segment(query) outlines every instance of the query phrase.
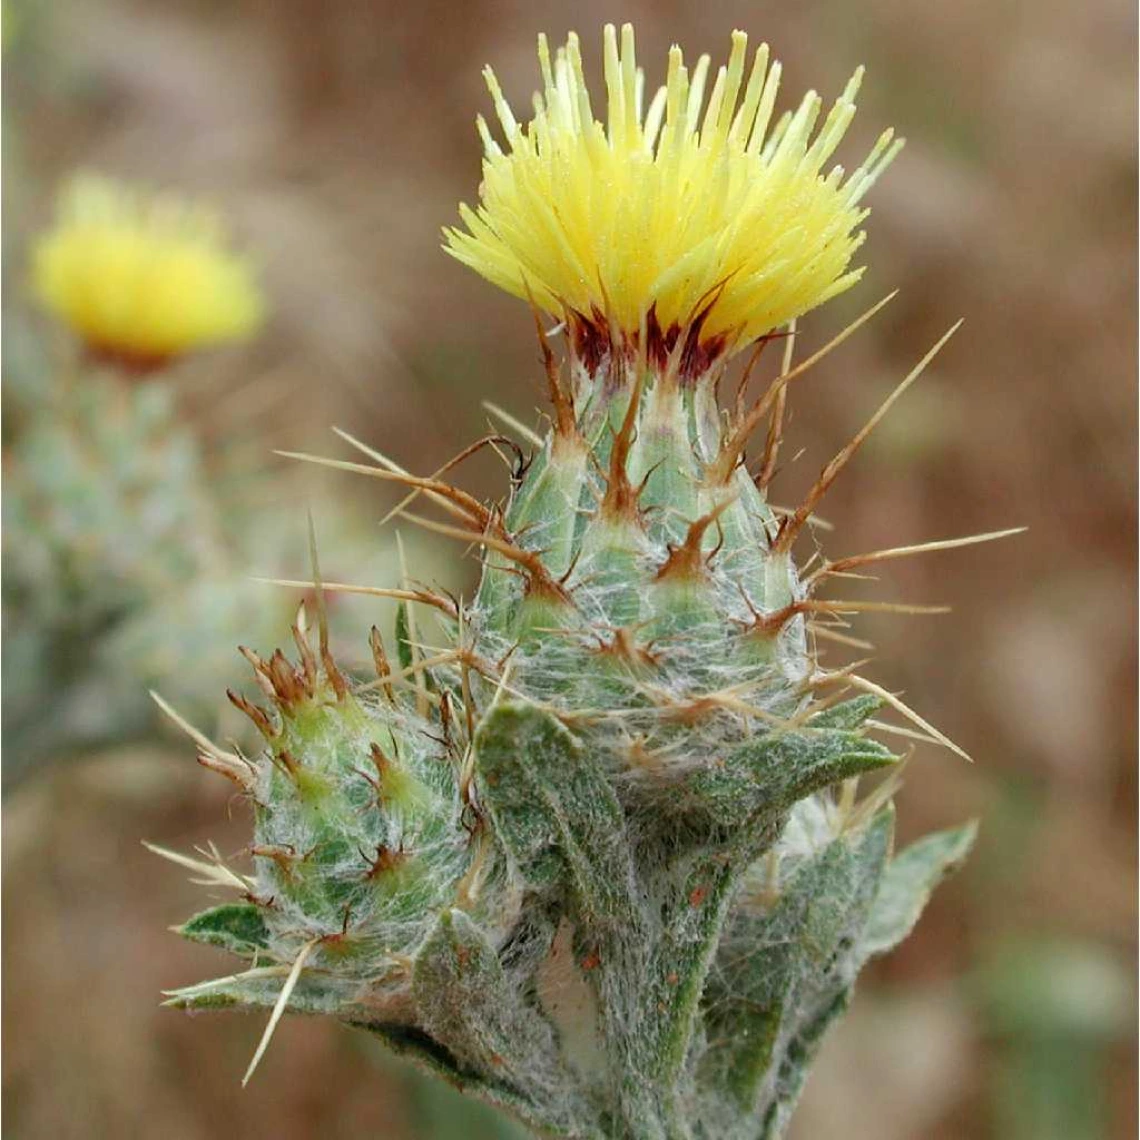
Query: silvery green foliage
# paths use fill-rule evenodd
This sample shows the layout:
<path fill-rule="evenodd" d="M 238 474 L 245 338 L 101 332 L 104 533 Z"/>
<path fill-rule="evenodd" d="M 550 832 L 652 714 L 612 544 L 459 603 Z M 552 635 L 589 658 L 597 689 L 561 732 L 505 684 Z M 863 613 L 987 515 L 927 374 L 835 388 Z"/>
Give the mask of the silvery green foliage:
<path fill-rule="evenodd" d="M 418 621 L 433 607 L 443 633 L 427 636 L 406 606 L 397 630 L 398 662 L 389 663 L 375 635 L 376 678 L 353 685 L 301 627 L 296 632 L 298 662 L 250 655 L 267 707 L 239 699 L 267 739 L 260 758 L 206 757 L 248 793 L 254 815 L 253 873 L 226 872 L 247 900 L 203 912 L 181 928 L 186 937 L 219 945 L 249 960 L 248 970 L 176 992 L 171 1003 L 186 1008 L 274 1006 L 290 978 L 289 1009 L 335 1015 L 550 1136 L 682 1140 L 781 1136 L 824 1032 L 849 1000 L 860 966 L 908 934 L 935 883 L 966 854 L 972 831 L 943 832 L 893 857 L 890 782 L 857 799 L 853 781 L 894 767 L 897 757 L 863 731 L 876 699 L 821 700 L 801 584 L 766 497 L 741 466 L 719 481 L 707 477 L 721 445 L 722 422 L 708 389 L 643 376 L 637 385 L 583 376 L 539 453 L 519 470 L 506 508 L 486 508 L 442 483 L 419 484 L 487 548 L 483 578 L 470 605 L 422 592 Z M 447 637 L 455 652 L 426 650 Z"/>
<path fill-rule="evenodd" d="M 66 382 L 61 379 L 17 411 L 15 435 L 5 454 L 4 533 L 4 782 L 7 789 L 43 761 L 154 734 L 156 711 L 145 690 L 155 684 L 192 716 L 217 707 L 217 680 L 231 672 L 232 646 L 282 622 L 286 615 L 284 598 L 266 600 L 265 589 L 249 580 L 247 557 L 236 550 L 246 516 L 211 486 L 194 430 L 180 420 L 171 385 L 162 379 L 134 379 L 92 367 Z"/>

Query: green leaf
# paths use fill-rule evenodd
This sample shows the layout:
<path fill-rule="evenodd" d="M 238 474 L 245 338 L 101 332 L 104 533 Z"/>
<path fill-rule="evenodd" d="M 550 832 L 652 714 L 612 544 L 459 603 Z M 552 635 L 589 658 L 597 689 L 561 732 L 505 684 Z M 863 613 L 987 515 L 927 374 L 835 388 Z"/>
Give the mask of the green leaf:
<path fill-rule="evenodd" d="M 759 811 L 766 819 L 779 815 L 805 796 L 846 779 L 892 765 L 898 760 L 883 744 L 849 730 L 824 728 L 816 731 L 776 731 L 749 741 L 728 754 L 721 765 L 703 768 L 688 780 L 686 790 L 690 808 L 695 801 L 719 824 L 733 828 L 754 820 Z"/>
<path fill-rule="evenodd" d="M 828 1029 L 849 1006 L 853 987 L 847 984 L 839 986 L 834 994 L 788 1042 L 782 1058 L 776 1083 L 778 1094 L 768 1107 L 760 1136 L 761 1140 L 778 1140 L 782 1137 L 801 1094 L 817 1052 Z"/>
<path fill-rule="evenodd" d="M 240 956 L 250 958 L 267 949 L 269 933 L 261 909 L 254 904 L 241 903 L 222 905 L 197 914 L 176 930 L 179 934 L 191 941 L 220 947 Z"/>
<path fill-rule="evenodd" d="M 702 1063 L 704 1079 L 729 1097 L 744 1116 L 781 1100 L 793 1103 L 807 1065 L 837 1001 L 849 989 L 855 973 L 855 949 L 872 906 L 887 857 L 893 831 L 894 809 L 883 809 L 862 833 L 838 838 L 800 863 L 771 902 L 745 897 L 728 923 L 704 1000 L 707 1037 L 713 1042 Z"/>
<path fill-rule="evenodd" d="M 480 796 L 492 816 L 498 838 L 503 842 L 528 885 L 541 892 L 568 886 L 586 929 L 628 927 L 637 920 L 633 905 L 633 870 L 624 814 L 602 770 L 574 736 L 555 717 L 525 702 L 504 701 L 495 706 L 478 728 L 475 739 L 476 765 Z"/>
<path fill-rule="evenodd" d="M 258 970 L 204 982 L 169 992 L 164 1005 L 172 1008 L 188 1010 L 213 1010 L 238 1007 L 272 1008 L 277 1002 L 288 971 L 286 967 L 274 974 L 266 975 Z M 332 982 L 302 975 L 290 996 L 287 1009 L 291 1012 L 337 1015 L 351 1003 L 351 998 Z"/>
<path fill-rule="evenodd" d="M 576 1126 L 566 1127 L 554 1124 L 540 1116 L 530 1102 L 509 1087 L 493 1084 L 462 1069 L 447 1050 L 422 1030 L 405 1026 L 351 1019 L 350 1024 L 376 1037 L 392 1052 L 427 1072 L 445 1080 L 460 1092 L 476 1097 L 527 1124 L 537 1136 L 564 1136 L 571 1140 L 605 1140 L 601 1132 Z"/>
<path fill-rule="evenodd" d="M 511 1089 L 539 1108 L 544 1119 L 561 1121 L 566 1127 L 589 1116 L 588 1107 L 577 1097 L 565 1077 L 551 1027 L 535 1009 L 524 1004 L 517 986 L 506 977 L 493 945 L 464 912 L 456 909 L 443 911 L 417 954 L 413 970 L 412 992 L 421 1026 L 451 1054 L 460 1070 L 476 1074 Z"/>
<path fill-rule="evenodd" d="M 935 887 L 964 861 L 976 839 L 977 823 L 971 822 L 960 827 L 931 834 L 912 844 L 893 859 L 885 873 L 859 947 L 861 960 L 890 951 L 911 933 Z"/>
<path fill-rule="evenodd" d="M 857 697 L 833 706 L 811 717 L 808 723 L 814 728 L 829 728 L 853 730 L 861 726 L 864 721 L 880 709 L 883 703 L 880 698 L 871 694 L 864 694 Z"/>
<path fill-rule="evenodd" d="M 475 764 L 480 798 L 491 816 L 495 833 L 507 850 L 524 882 L 536 893 L 565 908 L 575 927 L 575 953 L 591 963 L 589 980 L 598 997 L 602 1033 L 616 1062 L 608 1075 L 629 1115 L 628 1089 L 640 1090 L 642 1071 L 633 1071 L 628 1042 L 645 1012 L 637 1006 L 648 970 L 651 941 L 641 905 L 624 813 L 599 763 L 556 718 L 528 703 L 507 700 L 495 706 L 480 725 L 475 737 Z"/>

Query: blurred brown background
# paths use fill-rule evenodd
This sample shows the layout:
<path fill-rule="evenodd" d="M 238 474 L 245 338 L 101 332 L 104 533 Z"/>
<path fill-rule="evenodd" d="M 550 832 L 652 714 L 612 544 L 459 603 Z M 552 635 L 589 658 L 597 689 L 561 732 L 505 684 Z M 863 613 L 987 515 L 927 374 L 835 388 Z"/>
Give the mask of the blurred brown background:
<path fill-rule="evenodd" d="M 978 815 L 982 839 L 967 869 L 937 895 L 915 937 L 864 980 L 852 1014 L 828 1043 L 798 1115 L 797 1138 L 1119 1140 L 1135 1135 L 1136 799 L 1136 9 L 1124 0 L 809 3 L 400 3 L 360 0 L 62 0 L 50 5 L 12 2 L 4 6 L 7 382 L 48 332 L 24 297 L 25 239 L 46 219 L 56 182 L 78 165 L 192 191 L 222 203 L 264 265 L 275 316 L 261 340 L 188 375 L 186 400 L 207 433 L 225 433 L 263 451 L 301 445 L 339 454 L 328 425 L 343 425 L 418 470 L 433 470 L 484 429 L 486 396 L 533 423 L 542 403 L 529 313 L 439 252 L 439 230 L 476 191 L 479 157 L 472 116 L 486 105 L 479 68 L 492 61 L 517 108 L 535 85 L 534 35 L 579 30 L 596 76 L 602 22 L 633 19 L 650 83 L 660 80 L 669 42 L 722 57 L 733 26 L 769 41 L 785 65 L 788 102 L 812 84 L 830 96 L 861 61 L 869 68 L 859 115 L 841 157 L 849 166 L 888 122 L 910 142 L 873 196 L 865 283 L 802 324 L 804 346 L 817 345 L 876 297 L 899 285 L 902 296 L 798 389 L 780 497 L 791 503 L 917 357 L 959 315 L 966 327 L 872 439 L 825 504 L 835 555 L 1022 524 L 1029 534 L 990 546 L 889 564 L 878 595 L 952 604 L 951 617 L 868 619 L 878 677 L 978 757 L 974 767 L 927 748 L 914 757 L 899 805 L 903 838 Z M 188 1017 L 157 1009 L 158 991 L 227 970 L 221 953 L 182 944 L 165 929 L 205 903 L 201 889 L 139 847 L 140 837 L 184 850 L 213 837 L 225 852 L 241 848 L 248 826 L 222 786 L 177 742 L 57 770 L 19 790 L 4 809 L 4 1124 L 21 1140 L 360 1137 L 427 1140 L 498 1134 L 492 1121 L 377 1057 L 370 1043 L 334 1025 L 287 1019 L 249 1090 L 237 1084 L 262 1028 L 262 1018 Z M 342 507 L 377 544 L 391 540 L 372 528 L 393 497 L 344 476 Z M 501 471 L 475 463 L 467 482 L 486 495 L 502 491 Z"/>

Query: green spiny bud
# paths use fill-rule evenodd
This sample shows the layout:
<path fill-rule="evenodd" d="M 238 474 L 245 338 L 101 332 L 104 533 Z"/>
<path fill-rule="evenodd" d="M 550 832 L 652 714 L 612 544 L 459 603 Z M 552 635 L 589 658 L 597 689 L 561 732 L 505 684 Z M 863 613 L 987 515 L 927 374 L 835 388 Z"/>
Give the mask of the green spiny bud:
<path fill-rule="evenodd" d="M 225 765 L 225 773 L 248 793 L 253 803 L 254 840 L 250 847 L 255 870 L 249 897 L 261 909 L 270 953 L 280 960 L 294 959 L 304 945 L 314 944 L 308 960 L 314 968 L 332 970 L 339 981 L 357 983 L 337 1012 L 347 1017 L 355 1006 L 391 1002 L 406 994 L 411 960 L 440 907 L 471 903 L 468 893 L 486 870 L 460 790 L 459 772 L 448 736 L 394 688 L 378 633 L 373 636 L 379 676 L 370 692 L 354 692 L 325 645 L 314 651 L 301 618 L 293 630 L 299 660 L 294 664 L 279 650 L 267 659 L 244 649 L 268 705 L 261 705 L 231 691 L 230 700 L 250 717 L 265 739 L 264 753 L 242 766 Z M 207 754 L 202 762 L 218 767 Z"/>

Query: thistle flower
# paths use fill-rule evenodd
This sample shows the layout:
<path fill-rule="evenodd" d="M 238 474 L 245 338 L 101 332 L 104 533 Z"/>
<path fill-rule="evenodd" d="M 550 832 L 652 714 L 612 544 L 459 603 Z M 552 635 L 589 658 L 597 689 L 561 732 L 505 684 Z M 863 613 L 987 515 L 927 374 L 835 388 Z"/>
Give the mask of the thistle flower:
<path fill-rule="evenodd" d="M 220 220 L 208 210 L 172 197 L 150 194 L 95 175 L 83 174 L 71 179 L 60 195 L 56 224 L 39 239 L 33 254 L 33 286 L 41 303 L 83 339 L 93 355 L 114 360 L 133 371 L 149 371 L 191 350 L 246 339 L 256 331 L 263 318 L 263 301 L 248 260 L 229 250 Z"/>
<path fill-rule="evenodd" d="M 631 29 L 606 28 L 608 123 L 594 121 L 575 37 L 555 59 L 539 40 L 544 85 L 530 126 L 520 128 L 488 71 L 508 150 L 480 123 L 487 152 L 479 210 L 462 210 L 468 231 L 446 230 L 449 252 L 504 288 L 565 319 L 570 333 L 570 380 L 539 326 L 553 410 L 546 437 L 521 429 L 535 451 L 518 450 L 507 500 L 489 506 L 444 478 L 466 456 L 504 440 L 488 435 L 425 478 L 342 432 L 369 463 L 313 459 L 395 485 L 405 497 L 392 514 L 485 551 L 479 587 L 465 600 L 403 581 L 398 589 L 336 582 L 335 589 L 398 598 L 397 671 L 373 631 L 374 678 L 355 685 L 333 663 L 322 626 L 319 657 L 298 629 L 299 666 L 249 655 L 266 705 L 233 696 L 267 739 L 260 758 L 228 753 L 192 730 L 203 763 L 230 778 L 254 803 L 253 873 L 172 856 L 207 881 L 232 886 L 246 900 L 200 913 L 181 928 L 185 937 L 229 948 L 251 966 L 170 995 L 180 1008 L 273 1007 L 253 1068 L 285 1009 L 334 1014 L 518 1117 L 540 1134 L 584 1140 L 778 1140 L 784 1133 L 815 1051 L 866 962 L 907 936 L 933 887 L 969 850 L 972 827 L 936 834 L 892 856 L 898 759 L 878 732 L 957 746 L 888 691 L 849 667 L 823 668 L 820 641 L 863 647 L 835 625 L 867 609 L 914 613 L 938 608 L 836 599 L 825 593 L 856 567 L 1001 537 L 997 533 L 881 550 L 797 568 L 794 547 L 827 490 L 879 421 L 950 337 L 948 332 L 829 463 L 794 511 L 770 503 L 788 385 L 882 307 L 883 301 L 794 368 L 789 337 L 781 370 L 749 406 L 746 372 L 733 405 L 721 406 L 714 381 L 730 354 L 854 283 L 862 196 L 897 149 L 887 132 L 855 174 L 821 173 L 850 121 L 859 72 L 813 136 L 820 101 L 813 94 L 768 133 L 779 71 L 762 47 L 746 84 L 743 33 L 704 103 L 707 58 L 689 76 L 674 48 L 667 85 L 644 114 Z M 755 476 L 743 460 L 754 432 L 768 425 Z M 915 727 L 870 719 L 883 706 Z M 414 496 L 444 521 L 406 511 Z"/>
<path fill-rule="evenodd" d="M 822 173 L 852 120 L 863 69 L 856 71 L 817 131 L 822 99 L 813 91 L 772 125 L 781 67 L 761 44 L 746 79 L 747 35 L 734 31 L 728 64 L 721 67 L 706 101 L 709 56 L 702 56 L 690 75 L 678 46 L 670 50 L 667 82 L 644 107 L 644 73 L 636 66 L 633 27 L 623 27 L 620 47 L 613 25 L 605 30 L 605 78 L 608 105 L 604 123 L 594 117 L 576 35 L 552 58 L 544 35 L 537 44 L 544 89 L 534 97 L 535 114 L 528 126 L 519 125 L 490 67 L 484 73 L 507 145 L 502 148 L 481 116 L 477 120 L 485 151 L 479 206 L 459 208 L 466 229 L 446 229 L 446 250 L 500 287 L 569 322 L 579 353 L 597 357 L 618 339 L 629 346 L 644 330 L 651 356 L 668 354 L 680 338 L 687 344 L 690 369 L 731 353 L 852 286 L 863 272 L 849 265 L 862 240 L 863 197 L 902 146 L 887 129 L 864 162 L 846 178 L 840 165 Z"/>

